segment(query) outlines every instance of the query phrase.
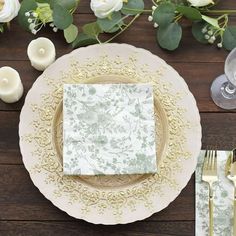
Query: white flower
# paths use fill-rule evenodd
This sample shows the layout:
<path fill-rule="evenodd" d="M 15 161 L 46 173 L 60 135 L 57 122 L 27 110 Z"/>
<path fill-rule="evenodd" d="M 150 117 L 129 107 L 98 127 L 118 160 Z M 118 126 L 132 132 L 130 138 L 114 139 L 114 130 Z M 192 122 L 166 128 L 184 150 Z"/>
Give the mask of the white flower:
<path fill-rule="evenodd" d="M 37 31 L 34 29 L 30 32 L 32 32 L 32 34 L 36 35 Z"/>
<path fill-rule="evenodd" d="M 59 30 L 55 27 L 53 27 L 53 31 L 56 32 Z"/>
<path fill-rule="evenodd" d="M 148 16 L 148 21 L 152 22 L 151 21 L 153 20 L 153 16 Z"/>
<path fill-rule="evenodd" d="M 211 30 L 209 30 L 208 33 L 208 35 L 211 35 L 209 36 L 213 35 L 213 31 Z"/>
<path fill-rule="evenodd" d="M 212 44 L 214 43 L 216 39 L 215 36 L 214 36 L 210 37 L 211 38 L 207 41 Z"/>
<path fill-rule="evenodd" d="M 9 22 L 18 15 L 19 10 L 20 8 L 20 4 L 18 0 L 4 0 L 3 2 L 3 6 L 1 10 L 0 11 L 0 22 L 2 23 Z"/>
<path fill-rule="evenodd" d="M 31 23 L 29 26 L 29 29 L 32 31 L 35 27 L 36 26 L 35 23 Z"/>
<path fill-rule="evenodd" d="M 154 26 L 154 28 L 157 28 L 159 26 L 155 21 Z"/>
<path fill-rule="evenodd" d="M 223 44 L 222 46 L 222 43 L 218 43 L 217 46 L 217 47 L 222 48 Z"/>
<path fill-rule="evenodd" d="M 214 1 L 212 0 L 188 0 L 188 1 L 192 6 L 197 7 L 201 7 L 206 6 L 210 4 L 214 4 Z"/>
<path fill-rule="evenodd" d="M 216 37 L 214 35 L 210 38 L 214 41 L 216 40 Z"/>
<path fill-rule="evenodd" d="M 152 11 L 155 11 L 157 7 L 156 6 L 152 6 Z"/>
<path fill-rule="evenodd" d="M 202 33 L 206 33 L 207 31 L 206 27 L 205 29 L 204 27 L 202 30 Z"/>
<path fill-rule="evenodd" d="M 27 17 L 31 16 L 30 15 L 30 12 L 26 12 L 25 15 Z"/>
<path fill-rule="evenodd" d="M 119 11 L 122 8 L 123 4 L 123 0 L 91 0 L 90 6 L 96 17 L 100 18 L 104 18 L 108 17 L 111 13 L 115 11 Z"/>

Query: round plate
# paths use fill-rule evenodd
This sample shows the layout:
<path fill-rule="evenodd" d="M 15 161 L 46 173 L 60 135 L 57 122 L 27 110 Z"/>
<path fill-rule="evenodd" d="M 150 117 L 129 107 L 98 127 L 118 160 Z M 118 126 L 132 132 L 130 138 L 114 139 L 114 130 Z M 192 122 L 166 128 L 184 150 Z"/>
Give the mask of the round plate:
<path fill-rule="evenodd" d="M 106 44 L 104 45 L 95 45 L 78 49 L 60 58 L 48 68 L 44 72 L 37 80 L 28 94 L 21 112 L 19 128 L 20 144 L 24 165 L 29 172 L 32 180 L 44 196 L 50 200 L 55 205 L 73 217 L 85 220 L 94 223 L 110 224 L 127 223 L 143 219 L 164 208 L 175 199 L 187 183 L 195 169 L 197 160 L 201 145 L 201 130 L 199 114 L 196 103 L 185 82 L 174 69 L 169 66 L 160 58 L 143 49 L 139 49 L 125 44 Z M 64 176 L 62 166 L 62 109 L 63 83 L 152 83 L 154 92 L 156 127 L 156 134 L 158 173 L 150 175 L 85 176 Z"/>

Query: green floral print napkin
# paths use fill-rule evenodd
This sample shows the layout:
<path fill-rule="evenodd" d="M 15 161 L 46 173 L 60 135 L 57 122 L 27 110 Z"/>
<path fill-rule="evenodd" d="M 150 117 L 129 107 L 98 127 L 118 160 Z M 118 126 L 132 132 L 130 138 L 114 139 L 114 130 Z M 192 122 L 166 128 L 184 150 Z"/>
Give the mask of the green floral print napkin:
<path fill-rule="evenodd" d="M 233 198 L 234 194 L 233 185 L 225 176 L 225 165 L 229 152 L 223 151 L 218 151 L 218 175 L 219 179 L 218 183 L 215 183 L 214 188 L 214 236 L 229 236 L 232 234 L 233 208 Z M 202 167 L 204 158 L 205 151 L 201 151 L 198 161 L 197 170 L 196 168 L 195 176 L 196 180 L 195 184 L 196 190 L 196 226 L 195 228 L 196 232 L 196 236 L 209 236 L 209 221 L 208 192 L 208 184 L 201 180 L 202 171 Z"/>
<path fill-rule="evenodd" d="M 153 173 L 157 172 L 155 136 L 154 106 L 152 86 L 149 84 L 64 84 L 63 112 L 63 172 L 67 175 L 105 175 Z"/>

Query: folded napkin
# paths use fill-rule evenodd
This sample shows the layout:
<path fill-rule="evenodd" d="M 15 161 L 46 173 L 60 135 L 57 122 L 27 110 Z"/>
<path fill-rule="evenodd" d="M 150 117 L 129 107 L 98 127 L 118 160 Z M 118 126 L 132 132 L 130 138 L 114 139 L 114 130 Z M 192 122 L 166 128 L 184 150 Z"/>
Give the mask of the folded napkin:
<path fill-rule="evenodd" d="M 66 175 L 100 175 L 130 174 L 153 173 L 157 171 L 156 158 L 155 133 L 154 108 L 152 86 L 149 84 L 66 84 L 64 87 L 63 110 L 63 170 Z"/>
<path fill-rule="evenodd" d="M 233 216 L 233 204 L 234 188 L 232 182 L 228 180 L 225 176 L 225 165 L 229 152 L 225 151 L 218 151 L 218 173 L 219 181 L 214 186 L 214 236 L 229 236 L 232 234 Z M 209 236 L 209 218 L 208 195 L 208 184 L 201 181 L 202 172 L 202 168 L 205 152 L 206 151 L 201 151 L 200 155 L 198 159 L 198 163 L 197 168 L 195 173 L 196 183 L 195 181 L 196 193 L 196 236 Z"/>

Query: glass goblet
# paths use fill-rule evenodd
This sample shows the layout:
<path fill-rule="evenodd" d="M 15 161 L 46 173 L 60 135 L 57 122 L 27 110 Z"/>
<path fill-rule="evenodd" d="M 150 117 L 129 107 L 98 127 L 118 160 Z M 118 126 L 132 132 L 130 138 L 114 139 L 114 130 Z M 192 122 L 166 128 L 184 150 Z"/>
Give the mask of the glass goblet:
<path fill-rule="evenodd" d="M 214 80 L 211 86 L 211 96 L 215 104 L 220 107 L 224 109 L 236 109 L 236 48 L 234 48 L 229 54 L 226 59 L 224 69 L 225 74 L 221 75 Z"/>

